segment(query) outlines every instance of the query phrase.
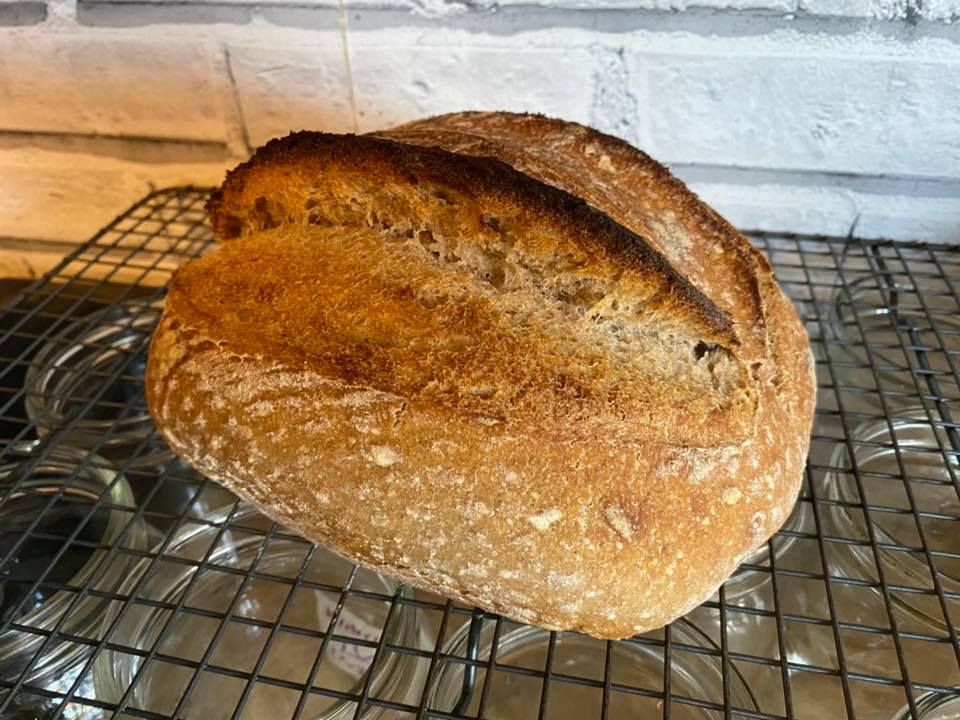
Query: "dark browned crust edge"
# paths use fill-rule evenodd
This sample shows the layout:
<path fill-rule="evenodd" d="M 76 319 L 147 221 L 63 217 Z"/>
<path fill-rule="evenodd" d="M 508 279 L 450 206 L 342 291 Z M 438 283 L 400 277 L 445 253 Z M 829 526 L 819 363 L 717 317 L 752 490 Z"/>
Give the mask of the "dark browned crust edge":
<path fill-rule="evenodd" d="M 244 190 L 248 178 L 261 169 L 324 159 L 324 164 L 348 166 L 369 174 L 371 181 L 381 185 L 386 181 L 416 184 L 422 179 L 463 193 L 529 208 L 537 216 L 550 219 L 570 234 L 590 237 L 620 262 L 657 273 L 666 281 L 677 301 L 699 316 L 709 329 L 731 346 L 739 345 L 731 317 L 671 266 L 670 262 L 643 239 L 576 196 L 532 178 L 497 159 L 452 153 L 438 148 L 411 145 L 376 137 L 301 131 L 271 141 L 256 151 L 252 158 L 227 173 L 224 183 L 208 200 L 207 207 L 215 233 L 224 241 L 238 237 L 249 225 L 251 207 L 244 207 Z M 235 214 L 237 210 L 245 211 L 241 218 Z"/>
<path fill-rule="evenodd" d="M 701 224 L 700 232 L 708 231 L 728 249 L 735 253 L 750 270 L 753 278 L 752 295 L 758 308 L 764 305 L 758 272 L 772 278 L 773 271 L 763 253 L 755 249 L 739 230 L 707 204 L 684 183 L 672 174 L 669 169 L 635 146 L 620 138 L 579 123 L 552 117 L 539 113 L 519 113 L 504 111 L 462 111 L 418 119 L 384 131 L 387 136 L 392 132 L 455 133 L 476 138 L 484 143 L 489 142 L 489 138 L 468 129 L 443 125 L 444 121 L 488 119 L 495 117 L 519 124 L 526 123 L 528 129 L 532 126 L 543 134 L 574 131 L 582 134 L 583 138 L 602 145 L 616 164 L 626 157 L 631 165 L 653 175 L 656 182 L 672 193 L 679 195 L 683 201 L 677 208 L 690 221 Z M 766 324 L 765 314 L 761 312 L 755 321 Z"/>

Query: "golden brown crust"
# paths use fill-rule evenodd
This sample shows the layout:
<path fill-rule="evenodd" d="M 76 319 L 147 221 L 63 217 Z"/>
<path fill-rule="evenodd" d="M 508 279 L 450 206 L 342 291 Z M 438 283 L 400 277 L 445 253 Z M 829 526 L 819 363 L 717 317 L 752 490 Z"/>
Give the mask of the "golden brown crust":
<path fill-rule="evenodd" d="M 556 121 L 518 116 L 469 114 L 425 121 L 396 131 L 397 137 L 501 157 L 548 182 L 573 191 L 578 166 L 591 202 L 658 248 L 734 321 L 733 360 L 750 366 L 754 413 L 703 430 L 729 442 L 686 443 L 688 418 L 672 406 L 676 387 L 656 386 L 664 400 L 655 419 L 669 431 L 658 435 L 630 414 L 605 414 L 612 405 L 590 406 L 589 416 L 576 417 L 576 405 L 553 404 L 549 382 L 534 392 L 542 417 L 513 406 L 461 405 L 386 378 L 428 367 L 397 349 L 349 373 L 333 362 L 339 353 L 356 363 L 351 338 L 401 334 L 428 328 L 430 337 L 454 338 L 452 315 L 422 313 L 410 297 L 390 289 L 409 284 L 461 292 L 470 328 L 493 347 L 508 337 L 503 309 L 519 297 L 524 308 L 538 305 L 541 288 L 525 281 L 492 289 L 462 268 L 432 264 L 402 242 L 385 247 L 389 232 L 324 206 L 322 227 L 298 215 L 275 229 L 251 233 L 178 272 L 151 350 L 147 381 L 148 400 L 159 427 L 172 446 L 199 468 L 253 501 L 271 516 L 350 557 L 416 584 L 546 628 L 579 629 L 600 637 L 622 637 L 657 627 L 692 609 L 785 520 L 799 489 L 814 406 L 813 366 L 804 329 L 763 259 L 735 232 L 660 169 L 582 128 L 570 126 L 568 142 Z M 615 341 L 588 333 L 573 317 L 560 323 L 533 313 L 515 345 L 501 347 L 474 365 L 452 354 L 434 366 L 460 381 L 526 372 L 511 356 L 529 357 L 536 377 L 558 371 L 547 349 L 571 332 L 582 339 L 572 356 L 589 366 L 594 341 L 609 351 Z M 275 207 L 295 208 L 292 190 L 317 181 L 315 162 L 284 154 L 255 164 L 227 184 L 213 208 L 219 230 L 256 227 L 263 217 L 261 196 L 279 198 Z M 545 250 L 538 223 L 555 230 L 555 217 L 512 227 L 529 258 Z M 636 283 L 610 291 L 619 299 L 647 291 L 649 264 L 638 270 Z M 396 165 L 381 165 L 379 150 L 363 169 L 391 185 Z M 652 318 L 686 332 L 699 325 L 656 312 Z M 593 391 L 621 371 L 612 364 L 583 387 Z M 584 266 L 593 278 L 603 276 L 606 261 L 601 251 Z M 731 276 L 728 286 L 705 265 L 710 257 Z M 356 188 L 338 166 L 332 188 Z M 516 146 L 542 143 L 553 151 L 521 153 Z M 397 205 L 380 202 L 372 208 L 398 218 Z M 626 329 L 644 329 L 647 319 L 619 320 Z M 564 432 L 575 416 L 590 433 Z M 656 358 L 677 358 L 660 338 Z M 432 206 L 410 205 L 416 212 L 434 213 Z M 317 333 L 320 320 L 333 325 Z M 365 323 L 358 337 L 353 321 Z"/>
<path fill-rule="evenodd" d="M 601 434 L 627 442 L 642 438 L 703 447 L 752 435 L 753 403 L 737 401 L 740 383 L 751 382 L 743 365 L 724 351 L 715 350 L 694 361 L 699 335 L 684 340 L 677 329 L 668 344 L 656 335 L 657 318 L 620 317 L 555 299 L 527 277 L 512 256 L 503 257 L 504 277 L 498 288 L 455 263 L 432 262 L 422 244 L 415 239 L 389 241 L 371 228 L 310 227 L 269 229 L 229 244 L 178 270 L 170 289 L 170 303 L 183 323 L 205 328 L 222 346 L 242 347 L 246 353 L 306 365 L 322 375 L 446 409 L 454 420 L 472 421 L 474 417 L 556 437 L 587 439 Z M 625 276 L 599 300 L 590 296 L 590 306 L 628 306 L 637 300 L 624 289 Z M 672 407 L 672 422 L 664 424 L 661 407 L 666 397 Z M 551 291 L 568 276 L 562 273 L 547 283 Z M 461 242 L 455 251 L 466 257 L 474 249 Z M 512 254 L 523 244 L 513 240 Z"/>
<path fill-rule="evenodd" d="M 768 264 L 740 233 L 649 156 L 620 139 L 581 125 L 532 114 L 463 112 L 415 121 L 378 135 L 402 142 L 431 145 L 463 154 L 496 158 L 531 176 L 581 198 L 648 241 L 676 269 L 734 320 L 743 353 L 756 356 L 765 350 L 762 301 L 758 276 L 771 273 Z M 697 243 L 683 242 L 684 238 L 697 237 Z"/>
<path fill-rule="evenodd" d="M 645 239 L 626 229 L 579 198 L 530 177 L 493 158 L 460 156 L 435 147 L 411 146 L 371 136 L 338 135 L 303 131 L 266 143 L 253 158 L 230 172 L 222 188 L 214 193 L 207 205 L 215 232 L 225 240 L 285 223 L 309 220 L 309 208 L 298 202 L 299 196 L 285 197 L 271 185 L 280 175 L 297 183 L 291 189 L 293 193 L 331 180 L 330 175 L 353 173 L 352 179 L 366 183 L 366 192 L 431 186 L 431 192 L 417 192 L 421 211 L 427 203 L 450 203 L 447 190 L 480 221 L 477 206 L 497 211 L 509 208 L 524 221 L 545 225 L 550 231 L 573 237 L 584 246 L 596 245 L 623 266 L 637 268 L 660 283 L 673 312 L 688 314 L 689 321 L 699 321 L 711 341 L 734 344 L 738 341 L 731 331 L 731 319 L 668 263 Z M 343 213 L 336 218 L 342 223 L 366 221 L 365 213 Z M 351 197 L 326 196 L 325 203 L 342 202 L 348 212 Z"/>

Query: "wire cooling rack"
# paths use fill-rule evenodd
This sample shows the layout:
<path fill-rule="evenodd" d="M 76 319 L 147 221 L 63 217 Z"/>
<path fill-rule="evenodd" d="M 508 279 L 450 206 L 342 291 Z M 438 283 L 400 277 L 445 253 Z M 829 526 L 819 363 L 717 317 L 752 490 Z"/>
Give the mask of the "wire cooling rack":
<path fill-rule="evenodd" d="M 749 236 L 769 257 L 785 290 L 797 305 L 814 344 L 819 385 L 818 411 L 803 491 L 789 524 L 706 604 L 665 630 L 614 644 L 527 628 L 449 601 L 408 590 L 326 553 L 269 522 L 171 456 L 150 426 L 141 387 L 145 347 L 171 270 L 212 245 L 201 189 L 181 188 L 156 192 L 138 203 L 14 299 L 0 318 L 0 718 L 462 718 L 576 720 L 628 718 L 933 718 L 960 694 L 960 653 L 956 625 L 960 595 L 960 514 L 956 406 L 960 399 L 959 252 L 950 247 L 755 233 Z"/>

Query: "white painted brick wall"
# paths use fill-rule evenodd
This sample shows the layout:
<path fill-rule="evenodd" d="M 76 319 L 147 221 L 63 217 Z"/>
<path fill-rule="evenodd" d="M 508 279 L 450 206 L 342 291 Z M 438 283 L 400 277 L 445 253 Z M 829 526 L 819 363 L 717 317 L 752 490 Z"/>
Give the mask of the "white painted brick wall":
<path fill-rule="evenodd" d="M 195 140 L 224 140 L 226 124 L 218 78 L 213 69 L 210 50 L 204 44 L 178 41 L 174 36 L 165 42 L 144 37 L 127 39 L 97 38 L 77 33 L 65 35 L 15 35 L 0 40 L 0 130 L 8 130 L 185 138 Z"/>
<path fill-rule="evenodd" d="M 800 0 L 799 9 L 813 14 L 875 18 L 880 19 L 906 20 L 910 22 L 916 22 L 920 20 L 952 22 L 960 18 L 960 3 L 955 0 Z"/>
<path fill-rule="evenodd" d="M 446 46 L 408 47 L 357 47 L 352 54 L 353 75 L 357 90 L 357 103 L 361 132 L 377 129 L 427 115 L 460 110 L 478 110 L 504 107 L 516 111 L 537 112 L 585 123 L 589 122 L 593 89 L 593 56 L 584 49 L 519 48 L 515 47 L 495 48 Z"/>
<path fill-rule="evenodd" d="M 828 185 L 801 187 L 775 184 L 745 185 L 707 182 L 690 183 L 693 190 L 737 226 L 779 231 L 786 227 L 796 232 L 837 236 L 845 236 L 856 221 L 856 234 L 863 237 L 889 237 L 930 241 L 960 242 L 960 197 L 920 197 L 904 194 L 876 194 Z"/>
<path fill-rule="evenodd" d="M 235 81 L 243 120 L 251 143 L 257 146 L 276 136 L 284 135 L 292 130 L 311 129 L 345 132 L 353 130 L 346 69 L 339 37 L 332 33 L 325 33 L 319 43 L 297 48 L 265 45 L 230 45 L 229 50 L 230 64 Z"/>
<path fill-rule="evenodd" d="M 87 239 L 119 213 L 153 190 L 163 187 L 191 184 L 206 185 L 217 184 L 222 178 L 228 164 L 219 162 L 146 164 L 133 161 L 74 154 L 67 156 L 53 152 L 30 150 L 0 152 L 0 236 L 57 240 L 64 239 L 78 241 Z"/>
<path fill-rule="evenodd" d="M 32 0 L 0 0 L 0 25 L 13 26 L 34 24 L 44 21 L 47 16 L 46 8 L 43 2 L 36 2 Z"/>
<path fill-rule="evenodd" d="M 796 170 L 816 170 L 843 173 L 922 175 L 960 178 L 960 64 L 957 57 L 919 59 L 912 55 L 867 57 L 818 51 L 807 43 L 783 41 L 777 55 L 735 51 L 736 42 L 728 39 L 707 53 L 649 54 L 639 50 L 630 57 L 633 81 L 646 74 L 645 89 L 651 102 L 662 102 L 662 107 L 649 115 L 649 150 L 668 161 Z"/>
<path fill-rule="evenodd" d="M 372 131 L 427 115 L 453 111 L 507 107 L 519 111 L 539 112 L 586 123 L 590 121 L 593 86 L 593 57 L 584 49 L 567 51 L 545 48 L 524 49 L 445 46 L 359 46 L 350 53 L 359 131 Z M 338 37 L 330 34 L 322 44 L 297 48 L 256 46 L 230 47 L 231 63 L 250 140 L 255 146 L 292 129 L 317 128 L 346 132 L 354 130 L 341 46 Z"/>
<path fill-rule="evenodd" d="M 354 113 L 335 0 L 222 0 L 187 3 L 170 0 L 0 0 L 0 236 L 81 241 L 149 188 L 182 183 L 217 184 L 223 172 L 268 138 L 301 128 L 368 131 L 431 113 L 480 108 L 534 111 L 585 122 L 628 139 L 674 168 L 696 191 L 741 227 L 845 234 L 856 218 L 860 235 L 960 242 L 960 22 L 960 0 L 420 0 L 347 0 Z"/>
<path fill-rule="evenodd" d="M 676 12 L 703 10 L 737 11 L 756 10 L 779 12 L 787 14 L 802 13 L 819 16 L 854 17 L 886 20 L 929 21 L 951 22 L 960 18 L 960 0 L 468 0 L 346 0 L 346 6 L 352 8 L 399 8 L 433 16 L 446 16 L 480 8 L 519 6 L 526 7 L 536 6 L 593 11 L 604 9 L 650 10 Z M 336 7 L 337 0 L 233 0 L 228 3 L 221 3 L 216 0 L 200 0 L 200 5 L 269 6 Z M 183 6 L 183 0 L 149 0 L 149 4 L 155 6 Z M 131 0 L 96 0 L 101 5 L 129 5 Z M 0 0 L 0 2 L 18 2 L 22 0 Z"/>

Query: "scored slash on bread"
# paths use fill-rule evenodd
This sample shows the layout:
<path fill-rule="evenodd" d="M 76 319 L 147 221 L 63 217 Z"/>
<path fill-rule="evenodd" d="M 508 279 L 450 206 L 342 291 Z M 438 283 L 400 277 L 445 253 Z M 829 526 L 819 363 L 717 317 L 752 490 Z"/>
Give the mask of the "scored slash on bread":
<path fill-rule="evenodd" d="M 586 203 L 551 186 L 539 182 L 495 159 L 466 157 L 434 148 L 405 145 L 382 139 L 306 133 L 267 144 L 250 166 L 238 168 L 210 204 L 215 229 L 225 238 L 302 223 L 321 228 L 364 227 L 410 246 L 435 266 L 473 274 L 481 281 L 469 291 L 513 302 L 512 315 L 499 329 L 512 336 L 517 323 L 574 332 L 544 348 L 563 365 L 551 374 L 532 361 L 536 348 L 526 348 L 524 358 L 477 355 L 472 343 L 452 361 L 458 374 L 466 374 L 467 354 L 481 365 L 480 373 L 503 375 L 512 387 L 481 403 L 454 389 L 458 405 L 533 422 L 545 407 L 557 407 L 573 430 L 590 431 L 583 423 L 611 432 L 609 422 L 628 412 L 633 416 L 624 430 L 634 434 L 638 425 L 687 445 L 712 444 L 746 432 L 756 404 L 746 365 L 732 352 L 738 344 L 730 318 L 679 274 L 647 242 Z M 562 361 L 563 345 L 575 345 L 586 330 L 598 336 L 601 353 L 578 347 L 572 363 Z M 361 331 L 353 342 L 341 337 L 337 358 L 369 351 Z M 661 411 L 665 399 L 685 421 L 678 427 L 665 427 Z M 394 377 L 376 379 L 401 394 L 420 393 L 419 386 L 393 387 Z M 441 308 L 431 314 L 439 328 L 456 325 Z M 415 353 L 398 361 L 402 366 L 430 359 Z M 502 331 L 483 339 L 488 347 L 504 342 Z M 614 345 L 618 355 L 612 368 L 609 355 Z M 385 312 L 382 302 L 367 312 Z M 659 388 L 673 386 L 669 399 Z M 537 336 L 527 328 L 528 341 Z M 417 375 L 429 379 L 428 369 Z"/>
<path fill-rule="evenodd" d="M 372 137 L 298 133 L 269 143 L 233 172 L 208 205 L 223 246 L 177 271 L 151 352 L 147 384 L 150 407 L 173 448 L 277 519 L 350 557 L 419 585 L 540 625 L 618 638 L 665 624 L 708 597 L 737 564 L 783 523 L 796 497 L 808 443 L 814 396 L 811 355 L 803 329 L 761 254 L 658 164 L 625 143 L 577 125 L 535 116 L 465 112 L 419 121 Z"/>

